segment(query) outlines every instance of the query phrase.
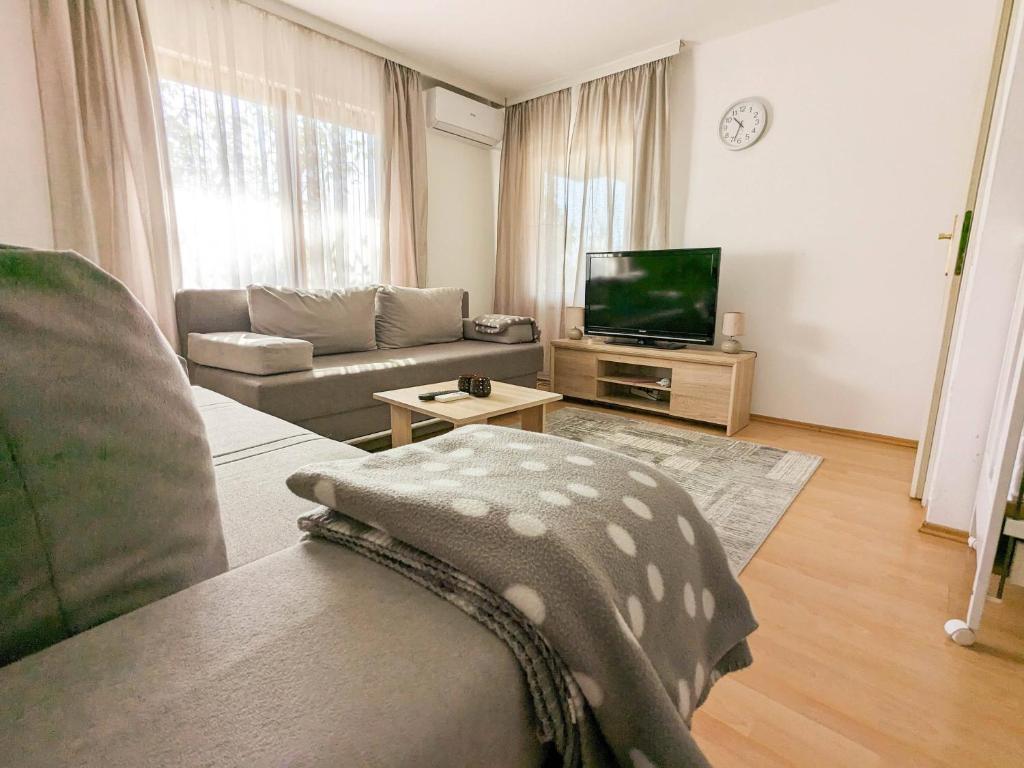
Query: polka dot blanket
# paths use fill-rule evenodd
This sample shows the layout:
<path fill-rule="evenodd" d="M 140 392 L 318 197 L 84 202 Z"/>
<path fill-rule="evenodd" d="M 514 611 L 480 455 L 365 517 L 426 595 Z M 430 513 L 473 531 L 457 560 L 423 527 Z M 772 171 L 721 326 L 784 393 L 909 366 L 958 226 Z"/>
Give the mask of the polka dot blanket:
<path fill-rule="evenodd" d="M 720 676 L 751 664 L 746 638 L 757 626 L 744 593 L 730 571 L 723 548 L 685 490 L 654 467 L 618 453 L 553 436 L 474 424 L 429 441 L 363 457 L 304 466 L 287 480 L 292 492 L 326 506 L 300 519 L 300 529 L 343 544 L 396 570 L 451 602 L 492 630 L 515 653 L 529 683 L 540 739 L 553 743 L 564 765 L 676 768 L 709 765 L 688 730 L 692 715 Z"/>

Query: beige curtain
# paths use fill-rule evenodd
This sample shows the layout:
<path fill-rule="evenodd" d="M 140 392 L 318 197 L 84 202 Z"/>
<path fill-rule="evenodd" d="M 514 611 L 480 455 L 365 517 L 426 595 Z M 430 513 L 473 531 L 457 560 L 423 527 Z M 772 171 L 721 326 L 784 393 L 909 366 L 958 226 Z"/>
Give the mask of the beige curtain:
<path fill-rule="evenodd" d="M 550 341 L 561 336 L 563 331 L 564 279 L 563 271 L 566 225 L 568 143 L 571 102 L 571 92 L 567 89 L 508 107 L 505 114 L 505 126 L 500 168 L 495 293 L 495 311 L 503 313 L 536 317 L 545 347 L 545 371 L 549 370 Z"/>
<path fill-rule="evenodd" d="M 425 126 L 420 73 L 391 61 L 384 61 L 384 236 L 381 273 L 384 280 L 393 284 L 418 287 L 425 286 L 427 278 L 427 173 Z"/>
<path fill-rule="evenodd" d="M 32 0 L 34 43 L 44 127 L 55 244 L 58 248 L 76 250 L 124 282 L 154 318 L 173 346 L 176 342 L 173 301 L 177 272 L 177 245 L 172 224 L 173 212 L 154 53 L 144 9 L 137 0 Z"/>
<path fill-rule="evenodd" d="M 569 154 L 569 193 L 565 255 L 566 299 L 570 305 L 583 304 L 587 252 L 620 249 L 662 248 L 667 242 L 669 189 L 667 59 L 662 59 L 583 84 L 580 88 Z"/>

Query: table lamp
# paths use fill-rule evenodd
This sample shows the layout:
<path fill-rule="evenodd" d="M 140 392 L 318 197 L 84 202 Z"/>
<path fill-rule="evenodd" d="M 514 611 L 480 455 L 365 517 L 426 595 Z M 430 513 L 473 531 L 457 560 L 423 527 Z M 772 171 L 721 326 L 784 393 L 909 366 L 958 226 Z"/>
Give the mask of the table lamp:
<path fill-rule="evenodd" d="M 723 317 L 722 332 L 728 338 L 722 342 L 720 347 L 721 351 L 732 354 L 742 351 L 742 347 L 735 337 L 744 335 L 745 331 L 745 315 L 740 312 L 726 312 Z"/>
<path fill-rule="evenodd" d="M 585 308 L 578 306 L 570 306 L 565 308 L 565 323 L 567 330 L 567 334 L 570 339 L 579 340 L 583 338 L 583 329 L 585 321 Z"/>

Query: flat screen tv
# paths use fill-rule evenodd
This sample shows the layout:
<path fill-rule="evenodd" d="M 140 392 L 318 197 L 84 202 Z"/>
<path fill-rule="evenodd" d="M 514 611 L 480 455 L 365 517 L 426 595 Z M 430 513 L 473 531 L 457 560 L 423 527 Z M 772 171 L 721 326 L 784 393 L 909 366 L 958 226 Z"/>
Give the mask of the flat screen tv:
<path fill-rule="evenodd" d="M 709 345 L 714 343 L 721 248 L 716 248 L 588 252 L 585 294 L 585 333 L 644 342 L 654 341 Z"/>

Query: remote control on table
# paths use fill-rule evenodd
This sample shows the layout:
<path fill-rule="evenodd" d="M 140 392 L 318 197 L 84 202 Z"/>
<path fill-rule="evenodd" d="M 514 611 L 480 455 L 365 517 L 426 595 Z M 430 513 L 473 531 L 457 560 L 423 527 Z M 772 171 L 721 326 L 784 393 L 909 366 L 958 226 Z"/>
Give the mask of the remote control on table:
<path fill-rule="evenodd" d="M 447 395 L 460 392 L 457 390 L 441 390 L 438 391 L 419 394 L 418 397 L 421 401 L 427 401 L 434 400 L 440 396 Z"/>
<path fill-rule="evenodd" d="M 462 391 L 456 391 L 451 393 L 438 395 L 435 397 L 435 401 L 440 402 L 448 402 L 471 397 L 470 394 Z"/>

